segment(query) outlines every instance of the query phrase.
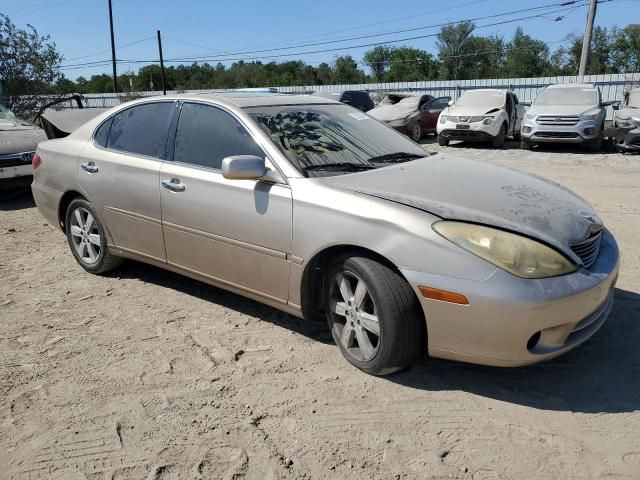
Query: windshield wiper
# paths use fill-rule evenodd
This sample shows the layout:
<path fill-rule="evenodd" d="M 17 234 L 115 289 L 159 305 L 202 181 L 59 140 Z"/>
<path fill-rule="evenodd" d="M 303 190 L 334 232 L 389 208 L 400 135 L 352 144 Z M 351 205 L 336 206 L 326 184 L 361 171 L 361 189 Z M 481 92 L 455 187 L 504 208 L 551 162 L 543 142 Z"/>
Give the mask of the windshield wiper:
<path fill-rule="evenodd" d="M 368 170 L 377 168 L 372 165 L 350 163 L 348 162 L 337 162 L 335 163 L 331 163 L 310 165 L 301 167 L 303 171 L 320 170 L 352 171 Z"/>
<path fill-rule="evenodd" d="M 401 152 L 392 153 L 373 157 L 368 159 L 369 162 L 378 163 L 399 163 L 411 160 L 426 157 L 427 153 L 423 155 L 413 153 Z"/>

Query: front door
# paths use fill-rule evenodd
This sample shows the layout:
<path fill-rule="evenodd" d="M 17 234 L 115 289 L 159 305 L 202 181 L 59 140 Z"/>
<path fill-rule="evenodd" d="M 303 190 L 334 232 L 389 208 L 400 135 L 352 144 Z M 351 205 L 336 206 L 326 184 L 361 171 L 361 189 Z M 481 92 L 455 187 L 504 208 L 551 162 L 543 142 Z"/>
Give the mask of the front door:
<path fill-rule="evenodd" d="M 253 180 L 230 180 L 223 177 L 220 170 L 223 157 L 235 155 L 265 155 L 250 134 L 236 117 L 221 108 L 205 104 L 186 102 L 182 105 L 176 129 L 172 160 L 163 163 L 160 174 L 160 188 L 163 227 L 168 263 L 228 285 L 284 303 L 288 299 L 289 279 L 289 266 L 286 255 L 291 250 L 292 234 L 292 199 L 290 187 L 284 183 L 269 183 Z"/>
<path fill-rule="evenodd" d="M 170 120 L 174 110 L 174 102 L 161 101 L 141 104 L 121 111 L 106 121 L 97 129 L 93 142 L 89 142 L 81 151 L 78 167 L 78 180 L 107 229 L 115 246 L 126 252 L 137 254 L 159 261 L 164 261 L 165 254 L 161 223 L 160 195 L 158 185 L 160 168 L 164 155 Z"/>
<path fill-rule="evenodd" d="M 424 105 L 422 109 L 422 121 L 423 131 L 426 133 L 436 132 L 437 122 L 440 114 L 448 104 L 450 97 L 440 97 L 431 100 Z"/>

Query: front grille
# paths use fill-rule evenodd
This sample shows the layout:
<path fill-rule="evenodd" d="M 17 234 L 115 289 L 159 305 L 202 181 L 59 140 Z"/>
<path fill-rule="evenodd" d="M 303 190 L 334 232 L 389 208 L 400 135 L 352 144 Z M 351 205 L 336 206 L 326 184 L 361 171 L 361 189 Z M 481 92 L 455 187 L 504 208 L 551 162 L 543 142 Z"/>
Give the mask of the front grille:
<path fill-rule="evenodd" d="M 551 125 L 568 126 L 572 126 L 578 124 L 580 120 L 580 116 L 561 116 L 545 115 L 541 115 L 536 118 L 536 122 L 541 125 Z"/>
<path fill-rule="evenodd" d="M 572 132 L 537 132 L 534 134 L 536 137 L 547 138 L 551 138 L 566 139 L 575 138 L 579 137 L 579 134 Z"/>
<path fill-rule="evenodd" d="M 588 238 L 582 241 L 571 244 L 570 246 L 573 251 L 582 261 L 585 267 L 590 267 L 595 261 L 598 255 L 601 241 L 602 229 Z"/>

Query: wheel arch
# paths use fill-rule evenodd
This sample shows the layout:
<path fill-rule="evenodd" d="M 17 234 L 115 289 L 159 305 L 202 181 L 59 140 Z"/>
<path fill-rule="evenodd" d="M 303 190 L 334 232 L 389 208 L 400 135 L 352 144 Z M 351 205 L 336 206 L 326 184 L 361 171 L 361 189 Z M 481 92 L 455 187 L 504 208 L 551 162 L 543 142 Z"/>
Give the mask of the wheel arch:
<path fill-rule="evenodd" d="M 366 247 L 350 244 L 339 244 L 327 247 L 315 253 L 306 264 L 303 272 L 300 287 L 300 293 L 302 313 L 305 318 L 314 319 L 320 319 L 324 315 L 323 308 L 324 286 L 327 268 L 332 260 L 340 256 L 348 254 L 355 256 L 360 255 L 377 261 L 396 271 L 408 284 L 407 280 L 400 270 L 393 262 L 383 255 Z"/>
<path fill-rule="evenodd" d="M 81 198 L 87 200 L 85 196 L 79 192 L 75 190 L 67 190 L 63 195 L 60 200 L 58 207 L 58 217 L 59 225 L 62 231 L 66 233 L 66 213 L 68 208 L 70 204 L 74 199 Z"/>

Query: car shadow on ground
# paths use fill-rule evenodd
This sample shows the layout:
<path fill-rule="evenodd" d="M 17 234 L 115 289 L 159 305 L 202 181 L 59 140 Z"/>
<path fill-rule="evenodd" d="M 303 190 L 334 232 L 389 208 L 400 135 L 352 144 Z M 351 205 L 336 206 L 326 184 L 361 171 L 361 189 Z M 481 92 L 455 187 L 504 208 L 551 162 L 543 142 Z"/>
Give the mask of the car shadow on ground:
<path fill-rule="evenodd" d="M 574 350 L 558 358 L 531 366 L 511 369 L 480 366 L 434 359 L 424 359 L 412 368 L 387 377 L 389 381 L 415 389 L 435 391 L 451 391 L 458 390 L 498 400 L 540 409 L 589 413 L 610 413 L 640 411 L 640 294 L 616 288 L 614 306 L 607 322 L 595 336 Z"/>
<path fill-rule="evenodd" d="M 26 209 L 35 207 L 35 203 L 29 187 L 23 187 L 19 188 L 13 188 L 8 190 L 0 191 L 0 211 L 12 211 Z"/>
<path fill-rule="evenodd" d="M 312 340 L 327 344 L 333 343 L 333 339 L 325 321 L 303 320 L 253 300 L 170 271 L 131 260 L 127 260 L 124 265 L 116 270 L 106 273 L 105 276 L 118 279 L 122 278 L 135 279 L 167 288 L 231 309 L 242 314 L 251 316 L 305 336 Z"/>

